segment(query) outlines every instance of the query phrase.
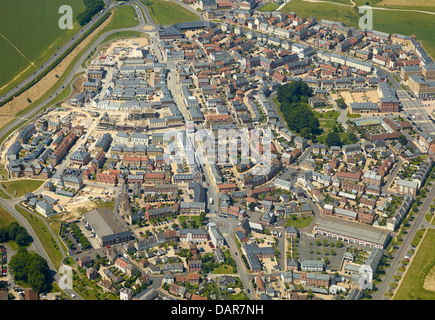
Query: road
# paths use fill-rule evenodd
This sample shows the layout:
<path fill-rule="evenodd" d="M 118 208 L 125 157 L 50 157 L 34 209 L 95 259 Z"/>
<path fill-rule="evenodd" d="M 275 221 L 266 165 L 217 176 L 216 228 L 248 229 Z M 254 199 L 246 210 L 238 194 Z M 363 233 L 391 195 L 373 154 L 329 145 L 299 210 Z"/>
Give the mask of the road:
<path fill-rule="evenodd" d="M 50 259 L 48 255 L 40 241 L 37 236 L 32 227 L 24 217 L 15 209 L 15 205 L 19 203 L 21 199 L 6 200 L 0 197 L 0 205 L 12 215 L 18 222 L 22 226 L 26 229 L 29 234 L 33 239 L 32 246 L 28 249 L 37 253 L 46 260 L 49 267 L 52 273 L 55 282 L 59 283 L 61 277 L 58 273 L 58 271 Z M 45 220 L 36 215 L 33 215 L 45 222 L 46 227 L 52 234 L 52 236 L 55 240 L 63 255 L 65 258 L 65 253 L 62 246 L 58 241 L 52 230 L 49 226 Z M 71 289 L 64 289 L 64 292 L 71 297 L 75 294 L 75 300 L 84 300 L 80 296 Z"/>
<path fill-rule="evenodd" d="M 220 195 L 214 183 L 209 169 L 209 165 L 204 163 L 200 163 L 205 179 L 207 185 L 206 189 L 207 199 L 211 197 L 214 200 L 212 205 L 208 204 L 208 212 L 207 217 L 209 221 L 224 225 L 224 228 L 220 229 L 221 232 L 229 248 L 230 252 L 236 263 L 240 278 L 245 289 L 249 289 L 248 298 L 253 301 L 256 297 L 253 293 L 253 289 L 249 273 L 246 269 L 244 262 L 241 258 L 240 254 L 236 254 L 239 250 L 234 238 L 234 232 L 240 222 L 229 218 L 223 218 L 219 217 L 219 209 Z M 176 66 L 176 62 L 166 62 L 169 70 L 168 79 L 168 87 L 171 91 L 174 99 L 178 106 L 185 120 L 190 120 L 190 115 L 182 99 L 178 85 L 177 86 Z M 163 60 L 160 50 L 156 42 L 152 42 L 151 46 L 160 62 L 164 61 Z"/>
<path fill-rule="evenodd" d="M 59 56 L 66 52 L 80 39 L 81 35 L 85 33 L 92 28 L 103 15 L 112 9 L 112 4 L 110 0 L 105 0 L 106 6 L 104 10 L 96 15 L 91 21 L 87 24 L 74 36 L 61 48 L 58 51 L 39 67 L 39 69 L 21 83 L 7 93 L 0 97 L 0 102 L 2 102 L 8 98 L 12 96 L 35 79 L 48 68 L 57 58 Z"/>
<path fill-rule="evenodd" d="M 143 32 L 143 28 L 146 24 L 142 12 L 139 8 L 135 8 L 137 14 L 140 22 L 136 27 L 109 31 L 99 37 L 90 47 L 87 51 L 83 53 L 65 80 L 51 96 L 21 117 L 16 119 L 6 126 L 0 132 L 0 136 L 4 136 L 12 129 L 35 117 L 38 113 L 60 94 L 71 82 L 76 74 L 82 70 L 81 66 L 94 49 L 100 46 L 106 37 L 120 31 L 127 31 L 131 30 Z M 34 239 L 31 250 L 42 256 L 47 262 L 54 275 L 54 279 L 58 284 L 61 277 L 46 252 L 33 229 L 26 219 L 22 217 L 20 213 L 15 210 L 15 206 L 21 199 L 15 199 L 7 200 L 0 197 L 0 205 L 4 207 L 23 226 Z M 98 14 L 81 32 L 86 32 L 99 17 L 106 12 L 109 11 L 110 1 L 107 1 L 108 5 L 103 13 Z M 64 289 L 64 292 L 72 298 L 74 294 L 76 300 L 83 300 L 80 296 L 71 289 Z M 53 238 L 58 241 L 52 230 L 44 219 L 42 219 L 52 234 Z M 48 67 L 53 60 L 53 56 L 51 59 L 44 63 L 43 67 Z M 67 256 L 59 242 L 58 245 L 64 258 Z M 131 1 L 123 5 L 134 5 L 135 1 Z M 67 44 L 72 45 L 74 39 L 71 39 Z M 60 50 L 67 50 L 69 47 L 64 47 Z M 149 14 L 145 7 L 144 13 Z M 60 51 L 56 54 L 59 54 L 64 51 Z M 21 86 L 26 85 L 23 82 Z M 39 72 L 43 71 L 42 67 Z M 148 21 L 152 21 L 150 18 Z M 3 143 L 1 147 L 3 148 Z"/>
<path fill-rule="evenodd" d="M 78 72 L 83 71 L 81 66 L 83 63 L 92 52 L 102 44 L 106 37 L 117 32 L 122 31 L 143 31 L 143 26 L 146 25 L 143 18 L 142 11 L 136 8 L 136 13 L 141 17 L 140 22 L 138 26 L 132 28 L 120 29 L 109 31 L 100 36 L 89 48 L 86 52 L 83 53 L 65 80 L 51 96 L 46 99 L 34 108 L 21 117 L 14 120 L 0 130 L 0 136 L 4 136 L 8 134 L 9 131 L 23 123 L 24 121 L 32 119 L 35 116 L 45 107 L 59 95 L 70 83 Z M 130 4 L 135 3 L 132 1 Z M 146 9 L 145 12 L 149 12 Z"/>
<path fill-rule="evenodd" d="M 396 273 L 399 266 L 401 266 L 401 262 L 406 254 L 410 249 L 411 243 L 417 231 L 422 227 L 424 220 L 425 215 L 428 211 L 432 202 L 435 197 L 435 186 L 433 186 L 425 199 L 419 208 L 419 213 L 415 215 L 415 220 L 413 221 L 408 233 L 403 237 L 403 243 L 399 247 L 391 264 L 382 280 L 382 282 L 377 285 L 377 290 L 373 296 L 373 300 L 381 300 L 385 299 L 384 294 L 389 290 L 389 285 L 392 281 L 393 277 Z"/>

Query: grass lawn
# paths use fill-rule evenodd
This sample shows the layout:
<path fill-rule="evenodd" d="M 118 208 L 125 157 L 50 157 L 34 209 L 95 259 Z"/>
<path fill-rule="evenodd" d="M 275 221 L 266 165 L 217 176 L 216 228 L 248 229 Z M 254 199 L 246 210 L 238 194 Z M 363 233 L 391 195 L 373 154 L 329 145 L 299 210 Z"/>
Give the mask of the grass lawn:
<path fill-rule="evenodd" d="M 359 118 L 362 116 L 359 114 L 354 114 L 347 112 L 347 117 L 351 119 Z"/>
<path fill-rule="evenodd" d="M 2 178 L 2 181 L 8 181 L 8 171 L 4 165 L 0 164 L 0 174 Z"/>
<path fill-rule="evenodd" d="M 351 4 L 350 0 L 328 0 L 326 1 L 336 3 L 338 4 L 351 5 Z"/>
<path fill-rule="evenodd" d="M 33 192 L 39 188 L 45 181 L 46 180 L 15 180 L 17 181 L 1 182 L 3 188 L 11 194 L 17 197 L 23 196 L 23 195 L 28 193 Z M 14 191 L 16 191 L 16 194 L 14 194 Z"/>
<path fill-rule="evenodd" d="M 313 219 L 313 217 L 305 217 L 305 219 L 303 215 L 303 217 L 299 217 L 294 220 L 290 218 L 287 219 L 285 225 L 284 223 L 284 227 L 287 227 L 292 226 L 298 228 L 306 228 L 309 226 Z"/>
<path fill-rule="evenodd" d="M 73 270 L 73 288 L 80 296 L 86 300 L 119 300 L 118 297 L 111 293 L 104 293 L 102 289 L 87 278 L 77 270 Z"/>
<path fill-rule="evenodd" d="M 226 265 L 222 265 L 212 271 L 212 274 L 232 274 L 234 273 L 233 268 L 232 266 Z"/>
<path fill-rule="evenodd" d="M 258 10 L 260 11 L 265 12 L 271 12 L 276 10 L 280 5 L 275 3 L 268 3 L 266 4 L 262 7 Z"/>
<path fill-rule="evenodd" d="M 435 292 L 424 289 L 423 285 L 429 274 L 431 277 L 431 281 L 434 282 L 435 254 L 435 248 L 433 244 L 435 241 L 435 229 L 428 229 L 426 234 L 411 264 L 409 265 L 408 270 L 393 300 L 435 300 Z"/>
<path fill-rule="evenodd" d="M 425 229 L 419 229 L 416 233 L 411 243 L 411 245 L 417 246 L 421 240 L 422 237 L 424 233 Z"/>
<path fill-rule="evenodd" d="M 113 200 L 109 202 L 105 202 L 100 199 L 99 199 L 95 201 L 96 204 L 98 209 L 109 209 L 113 211 L 114 209 L 115 204 L 115 200 Z"/>
<path fill-rule="evenodd" d="M 139 24 L 139 20 L 133 7 L 129 5 L 125 5 L 117 8 L 113 11 L 113 15 L 112 19 L 108 25 L 100 32 L 98 36 L 108 31 L 116 29 L 130 28 Z"/>
<path fill-rule="evenodd" d="M 175 2 L 162 0 L 141 0 L 142 3 L 147 6 L 147 8 L 152 19 L 156 24 L 166 25 L 170 25 L 183 22 L 196 21 L 200 20 L 200 16 L 193 13 Z"/>
<path fill-rule="evenodd" d="M 328 111 L 323 113 L 315 111 L 314 110 L 314 115 L 318 118 L 320 126 L 320 127 L 323 131 L 322 135 L 317 136 L 317 140 L 321 143 L 325 143 L 325 140 L 329 132 L 331 132 L 337 123 L 337 119 L 340 114 L 340 112 L 335 110 L 330 110 Z"/>
<path fill-rule="evenodd" d="M 59 268 L 63 257 L 62 253 L 59 248 L 55 240 L 42 219 L 36 216 L 27 210 L 23 208 L 16 204 L 15 208 L 29 223 L 32 227 L 47 254 L 52 262 L 56 268 Z"/>
<path fill-rule="evenodd" d="M 180 216 L 178 217 L 180 224 L 184 221 L 186 221 L 186 223 L 188 223 L 187 220 L 195 221 L 198 226 L 200 226 L 200 217 L 198 216 Z"/>

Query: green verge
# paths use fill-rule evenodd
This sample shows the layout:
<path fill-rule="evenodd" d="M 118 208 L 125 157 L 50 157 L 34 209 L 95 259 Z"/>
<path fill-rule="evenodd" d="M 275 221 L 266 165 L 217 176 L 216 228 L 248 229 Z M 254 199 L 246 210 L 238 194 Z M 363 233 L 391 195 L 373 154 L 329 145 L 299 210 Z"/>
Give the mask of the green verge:
<path fill-rule="evenodd" d="M 415 255 L 411 264 L 409 265 L 408 270 L 393 300 L 435 300 L 435 292 L 424 289 L 424 283 L 428 276 L 433 277 L 435 265 L 435 247 L 432 245 L 435 241 L 435 229 L 428 229 Z"/>
<path fill-rule="evenodd" d="M 17 221 L 16 220 L 4 207 L 0 206 L 0 226 L 7 226 L 9 223 Z"/>
<path fill-rule="evenodd" d="M 15 205 L 15 209 L 28 221 L 47 254 L 54 266 L 58 269 L 63 259 L 63 256 L 55 240 L 45 224 L 42 217 L 38 217 L 27 210 L 18 205 Z"/>

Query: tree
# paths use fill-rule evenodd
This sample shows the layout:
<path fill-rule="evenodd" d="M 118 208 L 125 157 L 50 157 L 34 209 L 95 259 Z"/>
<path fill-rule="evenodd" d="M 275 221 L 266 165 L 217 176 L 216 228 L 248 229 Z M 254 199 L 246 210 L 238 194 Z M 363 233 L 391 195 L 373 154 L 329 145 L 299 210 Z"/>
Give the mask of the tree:
<path fill-rule="evenodd" d="M 358 142 L 358 137 L 352 132 L 348 133 L 347 132 L 347 136 L 350 143 L 354 143 Z"/>
<path fill-rule="evenodd" d="M 29 252 L 23 248 L 19 248 L 17 253 L 11 258 L 9 265 L 12 275 L 13 273 L 15 281 L 21 281 L 30 285 L 33 290 L 38 293 L 43 292 L 48 292 L 51 288 L 52 276 L 46 260 L 37 254 L 33 252 Z"/>
<path fill-rule="evenodd" d="M 401 135 L 397 138 L 397 139 L 402 146 L 407 144 L 407 139 L 403 134 Z"/>
<path fill-rule="evenodd" d="M 308 289 L 307 292 L 307 298 L 311 300 L 314 296 L 314 294 L 312 290 L 313 289 Z"/>
<path fill-rule="evenodd" d="M 85 7 L 86 5 L 86 10 L 77 15 L 77 20 L 81 26 L 85 25 L 86 24 L 90 21 L 91 21 L 93 16 L 99 11 L 104 9 L 104 1 L 102 0 L 83 0 Z"/>
<path fill-rule="evenodd" d="M 337 132 L 333 131 L 330 131 L 327 136 L 325 141 L 328 146 L 342 146 L 342 144 L 340 136 Z"/>
<path fill-rule="evenodd" d="M 15 243 L 16 241 L 17 245 L 21 247 L 26 246 L 30 243 L 31 239 L 31 238 L 28 234 L 26 230 L 23 231 L 25 232 L 21 231 L 19 232 L 15 238 Z"/>
<path fill-rule="evenodd" d="M 294 81 L 279 87 L 277 91 L 277 99 L 280 104 L 280 108 L 287 123 L 289 128 L 299 133 L 305 138 L 309 138 L 314 134 L 320 133 L 319 126 L 320 126 L 319 121 L 313 112 L 311 107 L 308 103 L 308 99 L 312 96 L 313 91 L 307 84 L 300 81 Z"/>
<path fill-rule="evenodd" d="M 346 103 L 345 102 L 343 97 L 339 97 L 341 98 L 337 99 L 337 101 L 336 101 L 338 106 L 343 109 L 346 109 L 347 107 Z"/>
<path fill-rule="evenodd" d="M 26 246 L 32 241 L 32 237 L 28 234 L 27 230 L 16 222 L 13 222 L 8 225 L 0 228 L 0 242 L 7 242 L 11 240 L 15 241 L 20 247 L 25 246 Z"/>

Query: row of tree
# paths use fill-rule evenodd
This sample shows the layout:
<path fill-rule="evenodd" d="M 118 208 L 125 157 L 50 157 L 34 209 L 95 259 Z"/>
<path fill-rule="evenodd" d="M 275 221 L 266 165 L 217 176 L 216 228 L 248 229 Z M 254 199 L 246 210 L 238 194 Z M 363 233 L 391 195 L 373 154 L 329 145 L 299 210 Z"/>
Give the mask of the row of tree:
<path fill-rule="evenodd" d="M 305 83 L 301 81 L 296 81 L 285 84 L 277 89 L 277 99 L 280 104 L 280 109 L 288 125 L 289 129 L 298 133 L 305 138 L 313 138 L 312 135 L 317 135 L 321 133 L 320 124 L 312 109 L 308 103 L 308 99 L 313 95 L 313 90 Z"/>
<path fill-rule="evenodd" d="M 25 228 L 21 226 L 16 222 L 11 222 L 9 225 L 0 227 L 0 242 L 5 243 L 3 242 L 14 241 L 21 247 L 29 245 L 32 241 L 32 237 L 30 236 Z"/>
<path fill-rule="evenodd" d="M 99 11 L 103 10 L 105 5 L 103 0 L 83 0 L 86 9 L 83 13 L 78 14 L 77 19 L 80 25 L 81 26 L 85 25 L 92 20 L 93 16 L 99 12 Z"/>

